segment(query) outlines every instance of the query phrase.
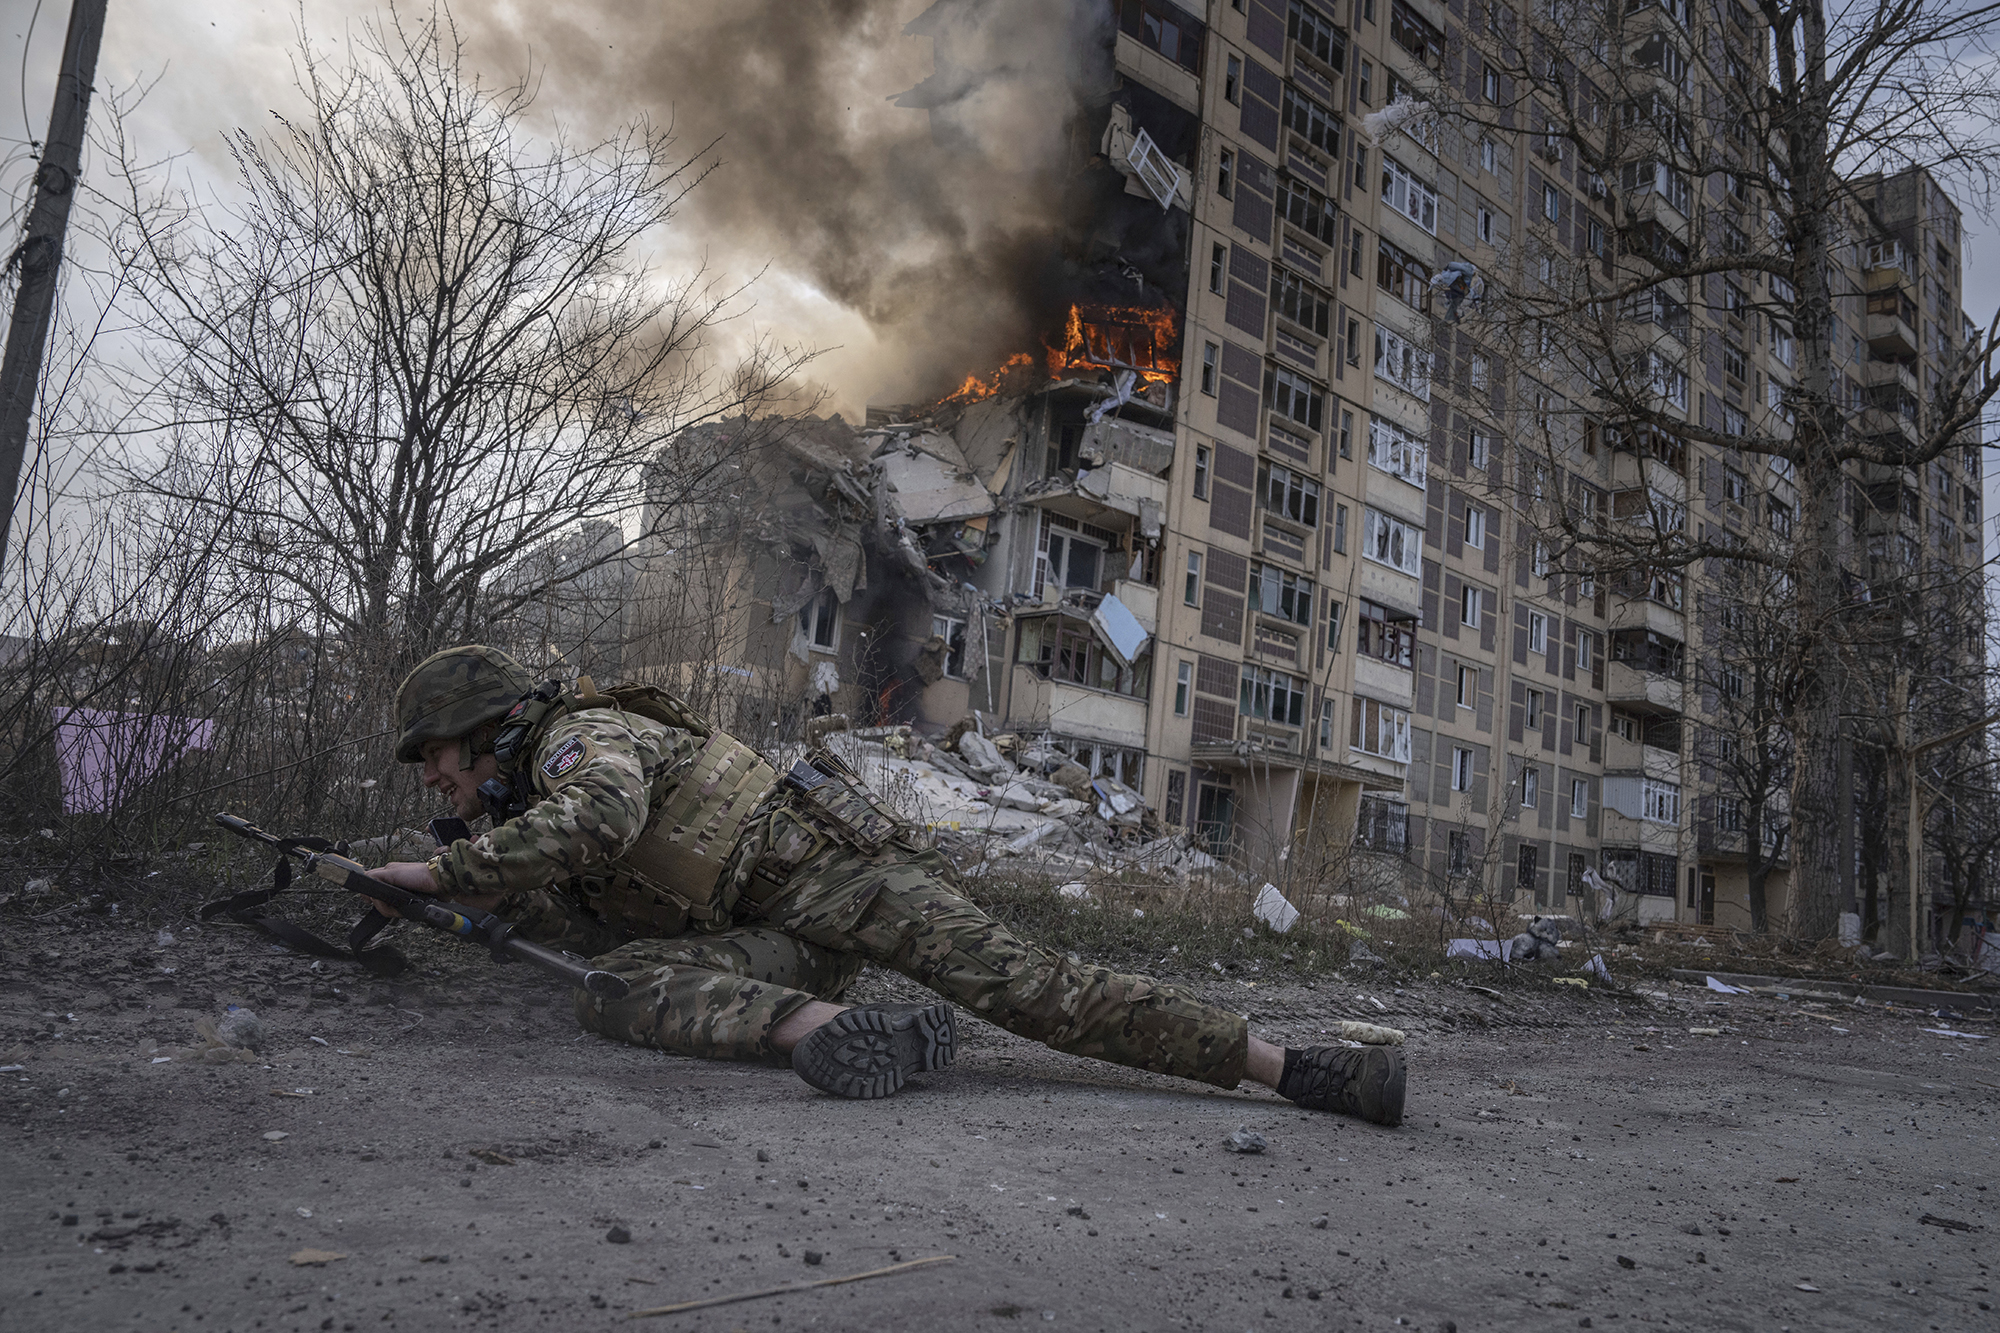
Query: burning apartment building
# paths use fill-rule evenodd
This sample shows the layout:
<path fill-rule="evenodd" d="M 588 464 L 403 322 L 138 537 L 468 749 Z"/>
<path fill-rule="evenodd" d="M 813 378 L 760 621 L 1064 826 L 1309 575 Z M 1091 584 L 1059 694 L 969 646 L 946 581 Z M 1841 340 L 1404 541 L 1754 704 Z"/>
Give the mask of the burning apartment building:
<path fill-rule="evenodd" d="M 1771 792 L 1761 847 L 1746 844 L 1741 800 L 1718 778 L 1712 745 L 1729 677 L 1697 674 L 1709 634 L 1692 621 L 1701 569 L 1649 578 L 1551 568 L 1505 467 L 1520 406 L 1550 392 L 1496 330 L 1440 321 L 1431 292 L 1450 264 L 1504 274 L 1520 241 L 1559 226 L 1583 254 L 1602 244 L 1604 202 L 1517 135 L 1448 153 L 1436 133 L 1373 113 L 1436 82 L 1446 46 L 1471 51 L 1479 39 L 1439 0 L 1243 0 L 1198 14 L 1162 0 L 1104 3 L 1102 71 L 1069 114 L 1068 208 L 1045 261 L 1027 275 L 1030 342 L 934 402 L 869 408 L 866 421 L 736 421 L 692 431 L 671 465 L 678 512 L 654 517 L 634 659 L 715 706 L 746 735 L 793 735 L 814 714 L 844 713 L 854 725 L 1009 736 L 1132 791 L 1158 826 L 1256 866 L 1320 864 L 1357 847 L 1404 890 L 1474 883 L 1525 910 L 1561 911 L 1609 886 L 1636 920 L 1742 923 L 1749 866 L 1761 856 L 1783 901 L 1783 792 Z M 1560 483 L 1625 501 L 1658 490 L 1739 526 L 1748 507 L 1782 540 L 1788 481 L 1710 447 L 1609 432 L 1576 434 Z M 1894 251 L 1896 272 L 1851 274 L 1856 292 L 1905 284 L 1920 255 L 1956 329 L 1958 213 L 1925 177 Z M 1706 392 L 1678 391 L 1689 420 L 1741 420 L 1756 386 L 1785 382 L 1783 339 L 1751 337 L 1721 327 Z M 1936 464 L 1925 490 L 1967 533 L 1943 558 L 1977 562 L 1977 441 Z M 937 76 L 902 97 L 947 135 L 963 78 L 940 40 Z M 1865 361 L 1921 356 L 1917 348 L 1857 342 Z M 681 481 L 696 456 L 716 471 L 702 488 Z M 911 30 L 939 39 L 933 13 Z"/>

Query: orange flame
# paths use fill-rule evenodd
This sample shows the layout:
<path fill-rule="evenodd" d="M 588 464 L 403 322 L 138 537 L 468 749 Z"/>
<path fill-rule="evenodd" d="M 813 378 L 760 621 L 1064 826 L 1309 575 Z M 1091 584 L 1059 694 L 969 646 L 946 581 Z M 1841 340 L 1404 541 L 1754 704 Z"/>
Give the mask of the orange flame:
<path fill-rule="evenodd" d="M 989 376 L 968 375 L 958 388 L 942 400 L 966 406 L 997 394 L 1010 376 L 1033 367 L 1035 358 L 1026 353 L 1016 353 Z"/>
<path fill-rule="evenodd" d="M 1160 307 L 1072 306 L 1066 319 L 1061 344 L 1047 344 L 1047 365 L 1051 375 L 1060 376 L 1093 368 L 1133 369 L 1144 383 L 1170 383 L 1179 377 L 1179 328 L 1175 311 Z"/>

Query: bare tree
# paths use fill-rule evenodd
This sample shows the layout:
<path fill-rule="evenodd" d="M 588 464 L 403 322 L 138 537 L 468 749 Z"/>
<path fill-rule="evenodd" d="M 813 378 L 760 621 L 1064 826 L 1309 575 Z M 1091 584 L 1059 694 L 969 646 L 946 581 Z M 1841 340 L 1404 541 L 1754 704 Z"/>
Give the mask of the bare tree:
<path fill-rule="evenodd" d="M 1825 936 L 1853 885 L 1843 819 L 1854 798 L 1839 761 L 1848 721 L 1883 680 L 1878 640 L 1854 628 L 1908 573 L 1963 567 L 1957 478 L 1916 535 L 1870 530 L 1853 500 L 1856 486 L 1942 477 L 1962 461 L 1976 478 L 1980 421 L 1999 385 L 2000 317 L 1981 331 L 1959 313 L 1956 215 L 1937 183 L 1984 193 L 2000 150 L 2000 88 L 1958 54 L 1990 44 L 2000 12 L 1990 5 L 1893 0 L 1830 11 L 1820 0 L 1642 0 L 1607 7 L 1534 0 L 1525 15 L 1504 4 L 1474 4 L 1452 37 L 1401 21 L 1396 38 L 1433 72 L 1381 121 L 1425 141 L 1473 181 L 1528 152 L 1528 225 L 1520 235 L 1494 234 L 1490 212 L 1460 192 L 1455 240 L 1481 263 L 1483 287 L 1432 340 L 1442 370 L 1484 403 L 1514 443 L 1508 482 L 1557 562 L 1580 577 L 1626 572 L 1645 596 L 1683 611 L 1684 570 L 1710 559 L 1762 565 L 1785 585 L 1788 614 L 1761 655 L 1790 743 L 1794 929 Z M 1931 253 L 1927 218 L 1950 231 Z"/>
<path fill-rule="evenodd" d="M 585 524 L 617 524 L 625 539 L 592 544 L 589 558 L 546 562 L 548 578 L 572 582 L 625 555 L 640 508 L 640 469 L 694 421 L 761 401 L 805 362 L 803 354 L 766 351 L 733 377 L 705 367 L 706 339 L 741 296 L 699 273 L 668 282 L 645 270 L 642 250 L 705 174 L 696 157 L 679 159 L 669 130 L 637 123 L 594 145 L 529 135 L 530 84 L 486 88 L 470 72 L 451 24 L 436 9 L 423 21 L 374 24 L 335 62 L 301 39 L 297 84 L 305 109 L 265 136 L 241 129 L 230 138 L 241 198 L 228 206 L 201 203 L 126 161 L 127 221 L 121 239 L 137 267 L 155 386 L 143 404 L 168 445 L 164 461 L 134 460 L 128 478 L 156 507 L 209 518 L 241 578 L 275 584 L 297 613 L 349 639 L 377 669 L 391 669 L 443 643 L 476 638 L 548 591 L 532 579 L 497 577 Z"/>

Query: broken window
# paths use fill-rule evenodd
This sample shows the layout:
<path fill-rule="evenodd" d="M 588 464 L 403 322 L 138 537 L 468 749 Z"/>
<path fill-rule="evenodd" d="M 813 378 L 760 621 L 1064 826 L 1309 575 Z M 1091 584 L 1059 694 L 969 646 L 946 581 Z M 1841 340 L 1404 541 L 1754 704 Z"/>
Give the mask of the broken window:
<path fill-rule="evenodd" d="M 1278 178 L 1275 205 L 1278 218 L 1307 235 L 1327 244 L 1334 243 L 1338 215 L 1336 206 L 1327 195 L 1282 172 Z"/>
<path fill-rule="evenodd" d="M 1223 92 L 1224 99 L 1231 104 L 1239 104 L 1242 73 L 1242 62 L 1238 56 L 1231 54 L 1226 57 L 1225 74 Z"/>
<path fill-rule="evenodd" d="M 1357 845 L 1373 851 L 1402 856 L 1408 848 L 1409 806 L 1402 801 L 1390 796 L 1369 794 L 1360 798 L 1356 837 Z"/>
<path fill-rule="evenodd" d="M 1470 873 L 1471 865 L 1470 840 L 1468 834 L 1462 831 L 1450 831 L 1447 840 L 1447 873 L 1456 876 L 1462 876 Z"/>
<path fill-rule="evenodd" d="M 1587 818 L 1589 799 L 1589 784 L 1587 779 L 1577 778 L 1571 781 L 1570 813 L 1573 818 Z M 1572 854 L 1571 859 L 1571 878 L 1573 886 L 1581 882 L 1582 857 Z"/>
<path fill-rule="evenodd" d="M 1285 125 L 1309 144 L 1332 158 L 1338 158 L 1340 152 L 1341 122 L 1337 115 L 1287 83 L 1284 88 L 1282 113 Z"/>
<path fill-rule="evenodd" d="M 1234 796 L 1228 773 L 1206 775 L 1197 787 L 1195 831 L 1207 851 L 1216 857 L 1227 857 L 1233 848 L 1233 826 Z"/>
<path fill-rule="evenodd" d="M 1405 710 L 1378 701 L 1357 696 L 1352 702 L 1351 750 L 1407 764 L 1410 758 L 1410 714 Z"/>
<path fill-rule="evenodd" d="M 1297 43 L 1299 52 L 1310 57 L 1335 75 L 1345 74 L 1347 59 L 1347 40 L 1341 26 L 1327 13 L 1300 0 L 1292 0 L 1289 6 L 1287 34 Z"/>
<path fill-rule="evenodd" d="M 1305 682 L 1288 674 L 1246 664 L 1242 669 L 1239 696 L 1239 712 L 1258 719 L 1295 727 L 1302 725 L 1305 694 Z"/>
<path fill-rule="evenodd" d="M 1161 817 L 1168 826 L 1179 827 L 1183 824 L 1186 799 L 1186 772 L 1179 770 L 1172 770 L 1167 774 L 1164 806 Z"/>
<path fill-rule="evenodd" d="M 1265 402 L 1276 415 L 1298 422 L 1316 432 L 1321 428 L 1324 406 L 1324 390 L 1305 377 L 1283 367 L 1267 365 L 1265 375 Z"/>
<path fill-rule="evenodd" d="M 1429 310 L 1429 268 L 1386 239 L 1379 239 L 1378 244 L 1378 286 L 1417 310 Z"/>
<path fill-rule="evenodd" d="M 1100 585 L 1105 549 L 1102 545 L 1067 533 L 1052 531 L 1048 534 L 1045 552 L 1048 580 L 1062 587 L 1096 590 Z"/>
<path fill-rule="evenodd" d="M 1212 244 L 1209 270 L 1209 289 L 1212 294 L 1224 294 L 1227 254 L 1227 246 L 1220 244 Z"/>
<path fill-rule="evenodd" d="M 1681 793 L 1679 785 L 1647 777 L 1642 779 L 1642 817 L 1645 821 L 1670 825 L 1679 825 L 1681 805 Z"/>
<path fill-rule="evenodd" d="M 813 649 L 831 652 L 837 648 L 840 605 L 836 594 L 830 587 L 823 590 L 798 613 L 799 628 Z"/>
<path fill-rule="evenodd" d="M 1400 570 L 1413 576 L 1420 574 L 1421 551 L 1423 530 L 1400 519 L 1367 506 L 1364 510 L 1365 525 L 1363 553 L 1365 558 Z"/>
<path fill-rule="evenodd" d="M 1378 324 L 1375 335 L 1375 376 L 1427 402 L 1430 397 L 1430 354 L 1414 345 L 1404 336 Z"/>
<path fill-rule="evenodd" d="M 1322 337 L 1327 336 L 1330 304 L 1328 297 L 1312 284 L 1286 269 L 1274 267 L 1271 292 L 1273 305 L 1279 317 Z"/>
<path fill-rule="evenodd" d="M 1393 0 L 1389 28 L 1390 38 L 1425 66 L 1436 68 L 1443 62 L 1444 34 L 1420 15 L 1406 0 Z"/>
<path fill-rule="evenodd" d="M 944 642 L 942 666 L 946 675 L 958 679 L 966 679 L 965 642 L 967 621 L 959 617 L 933 615 L 931 636 Z"/>
<path fill-rule="evenodd" d="M 1147 47 L 1198 75 L 1201 69 L 1201 55 L 1205 25 L 1199 18 L 1164 0 L 1123 0 L 1119 10 L 1121 29 Z"/>
<path fill-rule="evenodd" d="M 1264 489 L 1265 509 L 1308 528 L 1316 527 L 1320 490 L 1317 482 L 1283 466 L 1273 465 L 1268 468 Z"/>
<path fill-rule="evenodd" d="M 1301 625 L 1310 625 L 1313 603 L 1313 582 L 1308 579 L 1274 565 L 1253 561 L 1251 565 L 1249 610 Z"/>
<path fill-rule="evenodd" d="M 1235 158 L 1234 151 L 1223 149 L 1219 155 L 1219 160 L 1216 191 L 1218 195 L 1226 199 L 1233 198 L 1233 185 Z"/>
<path fill-rule="evenodd" d="M 1407 216 L 1424 230 L 1434 235 L 1437 228 L 1437 194 L 1431 187 L 1421 181 L 1397 160 L 1385 154 L 1383 158 L 1381 198 L 1393 208 Z"/>
<path fill-rule="evenodd" d="M 1357 617 L 1357 654 L 1407 668 L 1412 666 L 1416 624 L 1414 619 L 1395 615 L 1386 607 L 1365 599 L 1360 602 Z M 1469 669 L 1461 668 L 1461 676 Z"/>
<path fill-rule="evenodd" d="M 1418 487 L 1425 486 L 1426 480 L 1428 446 L 1423 439 L 1390 421 L 1378 417 L 1370 421 L 1367 455 L 1367 461 L 1373 467 Z"/>
<path fill-rule="evenodd" d="M 1539 769 L 1534 766 L 1525 766 L 1522 772 L 1520 805 L 1525 808 L 1534 808 L 1538 805 L 1539 795 Z"/>
<path fill-rule="evenodd" d="M 1129 665 L 1120 663 L 1084 620 L 1064 615 L 1044 615 L 1021 618 L 1015 661 L 1027 665 L 1044 679 L 1144 699 L 1150 695 L 1151 652 L 1145 650 Z"/>

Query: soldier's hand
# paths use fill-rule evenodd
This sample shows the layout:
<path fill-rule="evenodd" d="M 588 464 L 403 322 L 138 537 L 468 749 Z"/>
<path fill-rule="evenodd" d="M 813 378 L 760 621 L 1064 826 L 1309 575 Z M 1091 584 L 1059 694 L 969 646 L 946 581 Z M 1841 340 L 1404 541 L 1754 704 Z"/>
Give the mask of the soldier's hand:
<path fill-rule="evenodd" d="M 439 888 L 427 864 L 419 862 L 392 862 L 368 872 L 370 876 L 410 892 L 430 896 L 437 896 Z M 398 918 L 401 914 L 392 906 L 380 900 L 369 898 L 375 909 L 390 918 Z"/>

